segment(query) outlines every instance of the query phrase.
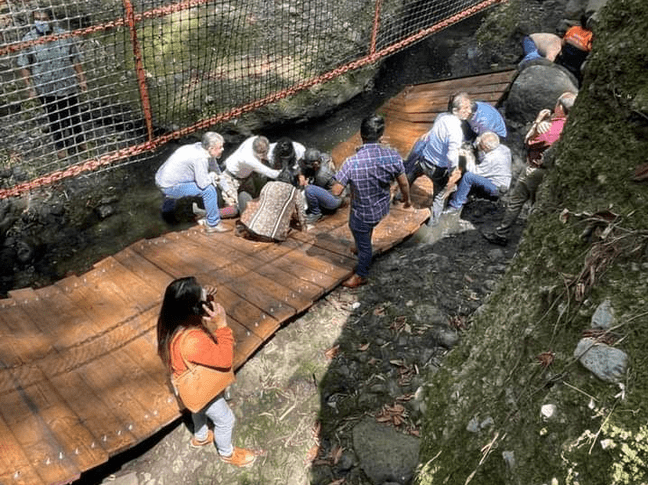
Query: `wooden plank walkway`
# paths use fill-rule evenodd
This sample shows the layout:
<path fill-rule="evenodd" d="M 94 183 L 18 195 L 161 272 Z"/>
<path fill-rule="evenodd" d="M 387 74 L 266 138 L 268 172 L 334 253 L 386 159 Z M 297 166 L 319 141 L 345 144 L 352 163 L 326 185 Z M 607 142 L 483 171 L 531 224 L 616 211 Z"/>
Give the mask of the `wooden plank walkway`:
<path fill-rule="evenodd" d="M 239 368 L 283 324 L 303 312 L 352 273 L 355 261 L 349 250 L 352 240 L 348 225 L 348 207 L 324 219 L 307 233 L 293 232 L 285 243 L 260 243 L 236 237 L 233 233 L 206 235 L 196 227 L 136 243 L 96 264 L 87 274 L 65 278 L 52 286 L 36 290 L 29 288 L 12 291 L 6 299 L 0 300 L 0 484 L 46 485 L 74 481 L 82 473 L 106 462 L 110 457 L 137 444 L 180 416 L 180 409 L 167 384 L 167 378 L 156 353 L 156 320 L 165 287 L 175 278 L 193 274 L 203 283 L 219 287 L 216 300 L 224 306 L 236 338 L 235 367 Z M 408 88 L 381 109 L 388 119 L 386 139 L 405 156 L 415 138 L 428 129 L 434 115 L 424 107 L 442 111 L 449 92 L 464 88 L 480 99 L 497 100 L 512 77 L 512 73 L 489 75 Z M 426 208 L 407 211 L 395 207 L 376 229 L 373 240 L 376 253 L 385 252 L 414 233 L 430 214 Z M 432 187 L 420 178 L 414 190 L 414 201 L 425 207 Z M 342 161 L 360 144 L 358 135 L 335 149 L 333 158 Z"/>

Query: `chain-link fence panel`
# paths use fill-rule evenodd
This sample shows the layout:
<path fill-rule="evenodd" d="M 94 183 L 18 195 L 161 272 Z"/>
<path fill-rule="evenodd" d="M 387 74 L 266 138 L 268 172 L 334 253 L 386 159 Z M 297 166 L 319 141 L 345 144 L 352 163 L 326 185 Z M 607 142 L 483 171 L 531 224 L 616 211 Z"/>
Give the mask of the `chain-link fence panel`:
<path fill-rule="evenodd" d="M 18 195 L 45 184 L 102 167 L 115 166 L 148 156 L 162 144 L 278 101 L 372 63 L 501 0 L 299 0 L 288 2 L 261 0 L 189 0 L 178 2 L 159 0 L 77 0 L 69 3 L 59 0 L 24 1 L 0 0 L 0 120 L 0 198 Z"/>

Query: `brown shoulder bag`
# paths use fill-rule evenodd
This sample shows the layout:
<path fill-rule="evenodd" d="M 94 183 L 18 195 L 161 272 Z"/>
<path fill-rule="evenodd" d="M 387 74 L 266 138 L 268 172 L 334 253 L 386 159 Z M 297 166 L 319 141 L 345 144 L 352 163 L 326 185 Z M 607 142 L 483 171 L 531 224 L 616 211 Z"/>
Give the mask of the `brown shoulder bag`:
<path fill-rule="evenodd" d="M 187 409 L 192 412 L 198 412 L 210 402 L 229 385 L 235 381 L 235 377 L 232 367 L 225 369 L 218 369 L 188 362 L 180 352 L 183 362 L 187 369 L 177 377 L 171 376 L 171 381 L 176 395 Z M 186 334 L 184 329 L 179 337 L 181 346 Z"/>

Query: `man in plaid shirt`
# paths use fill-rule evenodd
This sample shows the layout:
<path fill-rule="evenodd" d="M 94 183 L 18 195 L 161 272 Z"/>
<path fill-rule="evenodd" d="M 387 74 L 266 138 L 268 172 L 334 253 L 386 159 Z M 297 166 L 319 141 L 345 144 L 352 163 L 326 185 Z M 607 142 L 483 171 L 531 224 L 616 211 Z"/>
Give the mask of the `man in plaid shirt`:
<path fill-rule="evenodd" d="M 391 181 L 396 180 L 401 190 L 404 207 L 410 207 L 409 186 L 401 157 L 395 150 L 379 143 L 385 128 L 384 118 L 376 115 L 370 115 L 362 121 L 360 130 L 363 144 L 354 155 L 347 159 L 335 177 L 335 181 L 331 190 L 334 195 L 339 196 L 349 183 L 351 187 L 351 204 L 349 220 L 349 226 L 354 237 L 358 258 L 358 263 L 354 274 L 342 284 L 346 287 L 353 288 L 366 284 L 372 257 L 371 240 L 373 229 L 389 211 Z"/>

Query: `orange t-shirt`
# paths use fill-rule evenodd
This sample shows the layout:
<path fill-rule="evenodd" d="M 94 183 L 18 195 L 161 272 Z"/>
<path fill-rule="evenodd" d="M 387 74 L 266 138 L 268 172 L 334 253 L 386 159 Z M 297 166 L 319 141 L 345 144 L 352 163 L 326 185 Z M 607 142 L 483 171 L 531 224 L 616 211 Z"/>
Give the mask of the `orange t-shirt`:
<path fill-rule="evenodd" d="M 213 339 L 205 330 L 198 327 L 191 327 L 181 331 L 173 338 L 170 347 L 172 373 L 176 376 L 179 375 L 187 369 L 183 362 L 182 357 L 189 362 L 219 369 L 227 369 L 231 367 L 233 362 L 233 351 L 234 337 L 230 327 L 225 327 L 215 330 Z M 181 346 L 179 343 L 184 333 L 185 335 Z"/>
<path fill-rule="evenodd" d="M 593 36 L 592 31 L 586 29 L 580 26 L 574 26 L 567 30 L 567 31 L 563 38 L 563 41 L 570 44 L 575 47 L 586 52 L 590 52 L 592 48 Z"/>

